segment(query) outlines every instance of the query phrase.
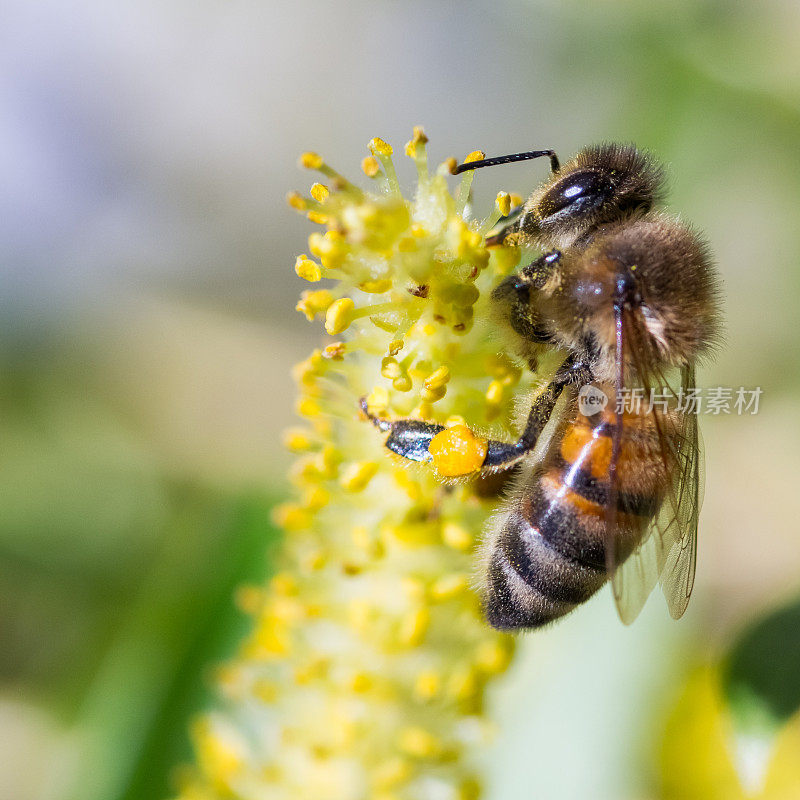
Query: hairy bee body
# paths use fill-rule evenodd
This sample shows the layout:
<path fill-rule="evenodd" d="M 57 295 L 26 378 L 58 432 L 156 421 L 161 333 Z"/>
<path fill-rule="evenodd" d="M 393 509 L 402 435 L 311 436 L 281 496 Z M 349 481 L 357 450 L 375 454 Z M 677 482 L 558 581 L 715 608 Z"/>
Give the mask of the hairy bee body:
<path fill-rule="evenodd" d="M 655 408 L 651 393 L 673 394 L 693 388 L 695 365 L 710 351 L 717 337 L 720 293 L 706 243 L 683 221 L 653 208 L 663 193 L 663 171 L 655 160 L 632 145 L 608 144 L 587 147 L 562 166 L 551 149 L 464 163 L 456 171 L 549 156 L 552 174 L 487 240 L 487 245 L 513 244 L 536 247 L 543 255 L 501 282 L 492 294 L 495 321 L 507 332 L 511 350 L 535 372 L 542 352 L 557 352 L 563 361 L 549 383 L 533 400 L 525 427 L 516 443 L 488 440 L 483 462 L 471 474 L 487 475 L 514 468 L 520 469 L 510 498 L 495 518 L 484 543 L 483 604 L 488 623 L 500 629 L 536 628 L 565 615 L 610 580 L 621 619 L 633 621 L 656 582 L 660 582 L 671 614 L 677 618 L 685 612 L 694 578 L 699 507 L 700 457 L 696 417 L 674 403 Z M 385 447 L 408 460 L 432 461 L 442 477 L 467 477 L 445 465 L 440 434 L 450 443 L 443 426 L 420 420 L 372 420 L 389 434 Z M 652 402 L 644 407 L 625 410 L 616 400 L 634 388 Z M 602 408 L 581 408 L 579 387 L 600 392 L 607 400 Z M 555 414 L 557 423 L 549 447 L 538 446 Z"/>
<path fill-rule="evenodd" d="M 600 413 L 584 416 L 576 402 L 574 386 L 560 428 L 544 455 L 523 469 L 509 501 L 497 516 L 484 544 L 483 603 L 488 622 L 501 629 L 535 628 L 565 615 L 613 579 L 618 609 L 627 622 L 635 616 L 655 581 L 661 576 L 672 614 L 679 617 L 685 608 L 693 579 L 698 499 L 699 461 L 696 422 L 674 408 L 614 414 L 615 397 L 623 387 L 665 389 L 669 371 L 681 370 L 684 382 L 692 380 L 696 363 L 715 340 L 719 315 L 716 279 L 704 241 L 682 221 L 653 208 L 663 194 L 663 170 L 654 159 L 631 145 L 606 144 L 585 148 L 533 192 L 516 219 L 493 239 L 539 246 L 547 255 L 502 282 L 493 293 L 495 318 L 507 330 L 513 348 L 535 371 L 541 350 L 555 347 L 585 365 L 593 383 L 613 404 Z M 619 570 L 648 541 L 652 564 L 641 558 L 627 581 Z M 621 426 L 614 449 L 614 425 Z M 662 509 L 666 520 L 658 529 Z"/>
<path fill-rule="evenodd" d="M 549 623 L 586 601 L 607 582 L 608 540 L 606 532 L 611 489 L 609 479 L 614 418 L 607 410 L 586 418 L 573 398 L 570 402 L 572 409 L 541 461 L 523 472 L 508 503 L 497 517 L 487 539 L 487 563 L 484 582 L 484 606 L 487 620 L 498 629 L 533 628 Z M 650 521 L 661 507 L 668 478 L 660 455 L 659 440 L 652 416 L 646 413 L 623 415 L 622 446 L 617 460 L 616 523 L 616 557 L 625 558 L 638 545 Z M 613 398 L 613 386 L 595 383 L 593 387 Z M 674 417 L 664 423 L 675 425 Z"/>

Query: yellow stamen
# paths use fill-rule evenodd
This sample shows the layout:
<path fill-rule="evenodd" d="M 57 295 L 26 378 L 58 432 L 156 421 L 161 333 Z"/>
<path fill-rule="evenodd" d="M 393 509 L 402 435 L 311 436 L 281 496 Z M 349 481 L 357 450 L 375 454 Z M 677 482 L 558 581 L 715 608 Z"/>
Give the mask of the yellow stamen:
<path fill-rule="evenodd" d="M 412 768 L 408 761 L 399 757 L 394 757 L 381 763 L 375 768 L 372 779 L 376 789 L 390 789 L 407 780 L 412 775 Z"/>
<path fill-rule="evenodd" d="M 322 352 L 324 358 L 334 360 L 342 360 L 346 349 L 345 343 L 341 342 L 336 342 L 325 347 Z"/>
<path fill-rule="evenodd" d="M 426 180 L 428 176 L 427 169 L 427 155 L 425 146 L 428 140 L 423 130 L 419 125 L 414 128 L 412 139 L 405 145 L 405 154 L 415 160 L 419 179 L 421 183 Z"/>
<path fill-rule="evenodd" d="M 319 416 L 322 412 L 322 410 L 318 403 L 312 398 L 301 398 L 296 405 L 296 410 L 299 415 L 308 418 L 313 418 Z"/>
<path fill-rule="evenodd" d="M 387 390 L 381 386 L 376 386 L 367 397 L 367 406 L 369 413 L 379 415 L 383 413 L 387 410 L 389 403 L 389 396 Z"/>
<path fill-rule="evenodd" d="M 305 255 L 301 255 L 297 257 L 295 264 L 295 271 L 298 276 L 310 282 L 316 282 L 322 279 L 322 271 L 320 265 L 310 259 Z"/>
<path fill-rule="evenodd" d="M 469 550 L 475 540 L 467 529 L 455 522 L 447 522 L 442 529 L 442 540 L 448 547 L 452 547 L 455 550 Z"/>
<path fill-rule="evenodd" d="M 499 406 L 502 402 L 504 394 L 504 383 L 500 380 L 492 380 L 490 383 L 486 393 L 486 402 L 491 406 Z"/>
<path fill-rule="evenodd" d="M 417 676 L 414 687 L 414 692 L 417 697 L 423 700 L 430 700 L 438 694 L 441 688 L 441 676 L 436 672 L 429 670 L 421 673 Z"/>
<path fill-rule="evenodd" d="M 289 192 L 286 196 L 286 200 L 288 205 L 298 211 L 305 211 L 308 207 L 308 203 L 298 192 Z"/>
<path fill-rule="evenodd" d="M 392 288 L 392 281 L 389 279 L 381 279 L 377 280 L 370 280 L 358 284 L 358 288 L 367 293 L 380 294 L 384 293 Z"/>
<path fill-rule="evenodd" d="M 446 385 L 450 379 L 450 370 L 445 364 L 437 369 L 424 380 L 424 386 L 430 390 L 436 390 Z"/>
<path fill-rule="evenodd" d="M 399 643 L 408 647 L 415 647 L 423 640 L 428 629 L 430 621 L 430 611 L 424 606 L 409 613 L 402 619 L 399 631 L 397 636 Z"/>
<path fill-rule="evenodd" d="M 385 357 L 381 363 L 381 375 L 386 378 L 392 380 L 401 376 L 403 372 L 398 362 L 392 357 Z"/>
<path fill-rule="evenodd" d="M 324 568 L 328 563 L 328 556 L 323 550 L 314 550 L 305 559 L 303 565 L 305 569 L 311 572 L 318 571 Z"/>
<path fill-rule="evenodd" d="M 441 577 L 432 585 L 430 594 L 433 600 L 443 601 L 451 599 L 465 591 L 468 587 L 468 579 L 464 574 L 456 573 L 452 573 Z"/>
<path fill-rule="evenodd" d="M 463 212 L 469 197 L 470 188 L 474 178 L 474 170 L 469 170 L 464 173 L 460 184 L 457 191 L 456 202 L 456 209 L 459 214 Z M 481 151 L 473 151 L 464 159 L 464 163 L 471 163 L 485 158 L 485 154 Z"/>
<path fill-rule="evenodd" d="M 309 321 L 312 321 L 316 315 L 324 313 L 334 300 L 333 296 L 330 291 L 326 290 L 304 291 L 301 296 L 301 300 L 296 304 L 295 309 L 304 314 Z"/>
<path fill-rule="evenodd" d="M 432 734 L 423 728 L 414 726 L 405 729 L 400 733 L 399 742 L 400 749 L 409 755 L 418 758 L 430 758 L 436 756 L 441 751 L 442 747 L 441 742 Z"/>
<path fill-rule="evenodd" d="M 376 177 L 380 171 L 380 165 L 377 159 L 372 156 L 368 156 L 363 159 L 361 163 L 362 171 L 369 177 Z"/>
<path fill-rule="evenodd" d="M 399 184 L 394 166 L 391 157 L 393 152 L 393 148 L 383 140 L 375 136 L 368 144 L 368 148 L 373 156 L 377 157 L 381 164 L 388 183 L 389 189 L 393 195 L 398 196 L 400 192 Z"/>
<path fill-rule="evenodd" d="M 426 144 L 429 140 L 422 126 L 413 126 L 413 140 L 419 143 Z"/>
<path fill-rule="evenodd" d="M 236 591 L 235 600 L 237 607 L 244 612 L 250 614 L 255 614 L 261 609 L 266 599 L 266 595 L 263 587 L 243 586 Z"/>
<path fill-rule="evenodd" d="M 339 482 L 345 490 L 351 492 L 358 492 L 364 490 L 377 472 L 380 466 L 375 462 L 362 462 L 349 465 L 345 470 Z"/>
<path fill-rule="evenodd" d="M 504 671 L 510 662 L 511 657 L 513 653 L 513 641 L 509 639 L 487 641 L 479 647 L 477 654 L 477 663 L 480 669 L 485 672 L 491 674 L 496 674 Z"/>
<path fill-rule="evenodd" d="M 322 157 L 318 154 L 314 152 L 305 152 L 300 156 L 299 163 L 302 168 L 319 170 L 322 166 L 324 162 Z"/>
<path fill-rule="evenodd" d="M 521 251 L 520 247 L 506 246 L 501 247 L 491 248 L 490 263 L 499 275 L 508 275 L 516 268 L 521 259 Z"/>
<path fill-rule="evenodd" d="M 306 529 L 310 527 L 312 520 L 311 514 L 307 510 L 291 504 L 283 504 L 275 509 L 273 516 L 275 522 L 289 531 L 297 531 Z"/>
<path fill-rule="evenodd" d="M 284 433 L 283 442 L 285 447 L 291 451 L 297 453 L 305 452 L 311 449 L 314 445 L 313 439 L 307 430 L 299 428 L 291 428 Z"/>
<path fill-rule="evenodd" d="M 456 700 L 463 702 L 472 700 L 479 690 L 479 682 L 474 670 L 469 667 L 463 667 L 454 671 L 449 680 L 447 688 L 448 693 Z"/>
<path fill-rule="evenodd" d="M 328 198 L 330 191 L 328 187 L 320 183 L 314 183 L 311 187 L 310 192 L 311 196 L 320 203 L 323 203 Z"/>
<path fill-rule="evenodd" d="M 336 335 L 341 333 L 348 328 L 352 320 L 355 305 L 352 299 L 348 298 L 341 298 L 333 302 L 326 312 L 326 319 L 325 328 L 329 335 Z"/>
<path fill-rule="evenodd" d="M 420 395 L 423 401 L 429 403 L 434 403 L 442 399 L 445 395 L 447 391 L 447 386 L 443 384 L 432 388 L 424 387 L 421 392 Z"/>
<path fill-rule="evenodd" d="M 397 391 L 404 392 L 410 391 L 413 387 L 413 383 L 411 379 L 408 375 L 401 375 L 394 379 L 393 380 L 392 385 Z"/>
<path fill-rule="evenodd" d="M 485 152 L 479 151 L 473 151 L 466 156 L 463 163 L 470 163 L 481 160 L 485 159 Z"/>
<path fill-rule="evenodd" d="M 508 216 L 511 209 L 511 195 L 504 191 L 500 191 L 496 197 L 496 202 L 497 208 L 501 216 Z M 313 197 L 313 190 L 312 195 Z"/>
<path fill-rule="evenodd" d="M 368 148 L 373 156 L 391 156 L 393 153 L 393 148 L 383 140 L 377 137 L 373 137 L 368 144 Z"/>

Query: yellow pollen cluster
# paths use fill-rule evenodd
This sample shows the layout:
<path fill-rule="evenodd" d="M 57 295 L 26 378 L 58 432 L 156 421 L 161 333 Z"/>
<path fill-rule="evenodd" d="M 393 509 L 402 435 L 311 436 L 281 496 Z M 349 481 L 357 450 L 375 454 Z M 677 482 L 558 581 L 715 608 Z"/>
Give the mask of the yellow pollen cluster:
<path fill-rule="evenodd" d="M 466 425 L 458 424 L 442 431 L 434 437 L 429 446 L 429 451 L 432 457 L 434 467 L 439 474 L 444 477 L 456 477 L 468 475 L 480 468 L 487 454 L 488 445 L 486 440 L 475 435 Z"/>
<path fill-rule="evenodd" d="M 473 172 L 450 178 L 455 159 L 430 168 L 424 131 L 416 127 L 405 149 L 417 181 L 412 197 L 402 195 L 390 145 L 375 137 L 361 166 L 371 188 L 353 184 L 315 153 L 302 154 L 300 165 L 320 172 L 326 180 L 288 198 L 291 207 L 318 225 L 294 268 L 300 279 L 323 284 L 302 294 L 296 309 L 333 337 L 294 369 L 301 423 L 286 433 L 285 444 L 296 457 L 290 473 L 293 496 L 274 513 L 285 534 L 278 570 L 266 586 L 242 589 L 237 601 L 252 618 L 252 630 L 218 680 L 227 704 L 201 718 L 193 728 L 197 761 L 180 787 L 183 800 L 239 797 L 266 800 L 476 800 L 481 793 L 477 754 L 493 728 L 483 713 L 486 685 L 510 664 L 514 640 L 486 627 L 472 580 L 480 531 L 497 501 L 477 496 L 472 484 L 444 485 L 436 478 L 474 474 L 486 455 L 486 437 L 511 438 L 513 396 L 526 390 L 519 367 L 503 356 L 486 308 L 493 285 L 520 260 L 516 248 L 487 248 L 483 237 L 515 200 L 502 192 L 485 219 L 465 217 Z M 370 414 L 386 418 L 417 417 L 449 426 L 430 443 L 433 465 L 411 467 L 384 448 L 385 436 L 365 419 L 358 405 L 363 396 Z"/>

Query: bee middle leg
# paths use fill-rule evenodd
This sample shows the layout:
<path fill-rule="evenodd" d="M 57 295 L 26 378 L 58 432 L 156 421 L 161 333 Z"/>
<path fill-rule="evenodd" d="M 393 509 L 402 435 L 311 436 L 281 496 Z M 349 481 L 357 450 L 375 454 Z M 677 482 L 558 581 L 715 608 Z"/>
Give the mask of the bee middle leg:
<path fill-rule="evenodd" d="M 561 260 L 560 251 L 553 251 L 542 256 L 516 273 L 508 277 L 497 285 L 492 293 L 492 302 L 498 315 L 511 330 L 524 341 L 538 344 L 551 342 L 552 338 L 548 328 L 539 317 L 537 310 L 536 295 L 547 282 Z"/>

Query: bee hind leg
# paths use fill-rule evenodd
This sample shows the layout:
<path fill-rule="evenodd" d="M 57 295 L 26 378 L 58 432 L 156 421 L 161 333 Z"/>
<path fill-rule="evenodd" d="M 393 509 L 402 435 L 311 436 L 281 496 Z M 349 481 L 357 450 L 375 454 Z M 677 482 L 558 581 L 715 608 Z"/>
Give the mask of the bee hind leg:
<path fill-rule="evenodd" d="M 361 398 L 360 407 L 363 414 L 382 432 L 391 432 L 385 443 L 385 447 L 398 455 L 410 460 L 419 462 L 430 461 L 432 457 L 428 450 L 429 444 L 438 433 L 445 430 L 445 426 L 414 419 L 406 419 L 390 420 L 376 416 L 368 411 L 366 398 Z"/>
<path fill-rule="evenodd" d="M 567 357 L 548 386 L 535 400 L 530 410 L 524 431 L 518 440 L 512 443 L 490 440 L 486 458 L 483 467 L 492 470 L 503 469 L 513 466 L 535 448 L 538 440 L 549 420 L 560 396 L 566 386 L 588 384 L 592 379 L 592 373 L 585 361 L 573 354 Z"/>
<path fill-rule="evenodd" d="M 365 397 L 360 400 L 361 411 L 379 430 L 390 433 L 384 445 L 395 454 L 412 461 L 421 462 L 433 461 L 435 469 L 442 477 L 455 478 L 468 476 L 477 477 L 513 468 L 535 448 L 538 439 L 548 422 L 563 390 L 567 385 L 577 385 L 591 381 L 591 373 L 587 365 L 572 354 L 564 362 L 553 379 L 533 403 L 523 433 L 517 441 L 485 440 L 485 449 L 476 461 L 475 452 L 481 450 L 481 441 L 464 426 L 449 429 L 441 425 L 414 419 L 389 420 L 369 413 Z M 452 443 L 442 442 L 434 455 L 429 448 L 433 440 L 446 430 L 451 431 Z"/>
<path fill-rule="evenodd" d="M 379 430 L 390 433 L 383 445 L 389 450 L 405 459 L 416 462 L 432 462 L 439 476 L 447 478 L 477 477 L 511 469 L 535 446 L 536 440 L 547 422 L 560 392 L 550 385 L 536 400 L 531 409 L 525 431 L 520 439 L 513 443 L 496 440 L 483 440 L 476 436 L 465 426 L 448 429 L 444 426 L 416 419 L 403 419 L 390 420 L 370 413 L 363 398 L 360 402 L 362 412 Z M 450 441 L 440 440 L 431 452 L 431 445 L 438 435 L 449 430 Z"/>

